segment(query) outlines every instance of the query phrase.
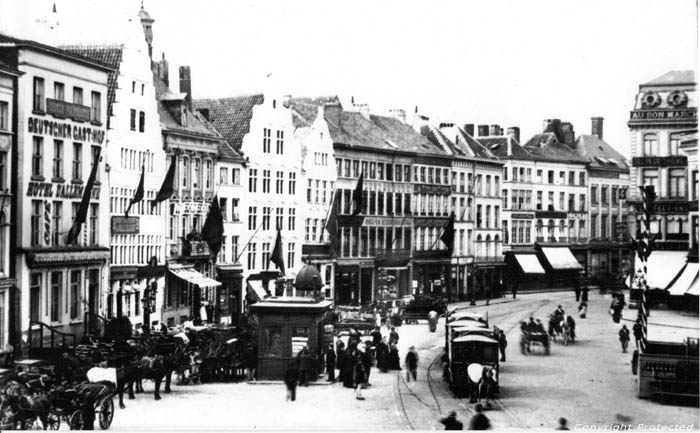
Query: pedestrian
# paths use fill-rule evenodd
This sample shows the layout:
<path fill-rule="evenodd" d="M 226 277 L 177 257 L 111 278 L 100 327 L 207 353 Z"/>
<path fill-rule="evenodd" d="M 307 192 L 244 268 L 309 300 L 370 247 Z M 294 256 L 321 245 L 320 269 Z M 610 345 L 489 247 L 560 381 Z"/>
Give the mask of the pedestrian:
<path fill-rule="evenodd" d="M 389 360 L 389 364 L 388 366 L 390 370 L 401 370 L 399 354 L 399 352 L 396 344 L 391 344 L 390 347 Z"/>
<path fill-rule="evenodd" d="M 382 324 L 382 316 L 379 311 L 376 311 L 375 316 L 375 326 L 378 328 L 380 328 Z"/>
<path fill-rule="evenodd" d="M 623 325 L 619 332 L 619 341 L 620 341 L 623 353 L 627 353 L 627 349 L 630 339 L 630 333 L 628 328 L 623 323 Z"/>
<path fill-rule="evenodd" d="M 371 333 L 372 339 L 372 344 L 375 348 L 378 347 L 378 346 L 382 339 L 382 335 L 381 333 L 380 326 L 376 326 L 374 331 Z"/>
<path fill-rule="evenodd" d="M 636 348 L 633 353 L 633 355 L 631 365 L 633 375 L 636 375 L 637 373 L 638 361 L 639 356 L 639 352 Z"/>
<path fill-rule="evenodd" d="M 345 352 L 343 363 L 343 368 L 341 372 L 343 379 L 343 386 L 347 388 L 355 388 L 354 379 L 354 375 L 355 363 L 356 353 L 355 355 L 356 348 L 350 344 Z"/>
<path fill-rule="evenodd" d="M 498 339 L 499 349 L 501 354 L 501 358 L 500 361 L 505 363 L 506 359 L 505 352 L 507 345 L 507 341 L 506 336 L 503 330 L 499 331 Z"/>
<path fill-rule="evenodd" d="M 339 372 L 338 379 L 339 382 L 344 383 L 344 377 L 346 371 L 345 364 L 345 346 L 342 340 L 338 339 L 336 346 L 336 361 L 338 368 Z"/>
<path fill-rule="evenodd" d="M 356 400 L 366 400 L 362 395 L 361 391 L 363 387 L 366 382 L 366 376 L 364 366 L 361 357 L 358 352 L 355 360 L 353 372 L 354 374 L 355 394 Z"/>
<path fill-rule="evenodd" d="M 562 417 L 561 416 L 558 420 L 558 424 L 560 424 L 554 429 L 557 430 L 569 430 L 568 426 L 567 425 L 568 422 L 566 418 Z"/>
<path fill-rule="evenodd" d="M 405 365 L 407 369 L 406 378 L 407 382 L 410 382 L 410 377 L 412 376 L 414 381 L 417 381 L 417 369 L 419 358 L 417 351 L 415 350 L 415 346 L 411 346 L 408 351 L 405 358 Z"/>
<path fill-rule="evenodd" d="M 517 282 L 515 282 L 512 287 L 512 295 L 513 299 L 516 299 L 516 295 L 518 290 L 518 286 Z"/>
<path fill-rule="evenodd" d="M 490 286 L 485 288 L 485 293 L 486 305 L 488 306 L 490 302 L 491 295 L 491 291 Z"/>
<path fill-rule="evenodd" d="M 581 301 L 588 303 L 589 289 L 588 287 L 584 287 L 582 290 Z"/>
<path fill-rule="evenodd" d="M 638 350 L 639 348 L 641 339 L 643 338 L 643 334 L 642 323 L 641 319 L 638 319 L 633 327 L 633 334 L 635 338 L 636 342 L 636 346 Z"/>
<path fill-rule="evenodd" d="M 383 373 L 387 372 L 388 368 L 388 362 L 389 348 L 388 343 L 386 337 L 383 337 L 377 346 L 376 358 L 377 360 L 376 364 L 378 369 Z"/>
<path fill-rule="evenodd" d="M 301 351 L 297 355 L 297 360 L 299 371 L 299 386 L 308 387 L 308 379 L 311 361 L 311 357 L 307 346 L 304 346 Z"/>
<path fill-rule="evenodd" d="M 163 322 L 161 322 L 160 330 L 163 336 L 167 336 L 168 334 L 168 329 L 167 325 Z"/>
<path fill-rule="evenodd" d="M 364 342 L 357 346 L 360 353 L 361 362 L 362 360 L 365 375 L 365 379 L 364 386 L 367 387 L 371 386 L 369 380 L 371 372 L 372 360 L 371 355 Z"/>
<path fill-rule="evenodd" d="M 576 281 L 574 282 L 575 286 L 574 289 L 576 302 L 579 302 L 579 300 L 581 296 L 581 289 L 578 283 Z"/>
<path fill-rule="evenodd" d="M 328 347 L 326 351 L 325 361 L 328 377 L 327 381 L 332 383 L 335 382 L 335 374 L 336 358 L 336 354 L 333 348 L 332 342 Z"/>
<path fill-rule="evenodd" d="M 483 413 L 483 407 L 479 402 L 475 407 L 476 414 L 472 416 L 470 420 L 468 430 L 487 430 L 491 429 L 491 424 L 489 419 Z"/>
<path fill-rule="evenodd" d="M 390 333 L 389 339 L 389 343 L 390 345 L 394 344 L 394 345 L 398 343 L 399 339 L 399 334 L 396 332 L 395 327 L 392 327 Z"/>
<path fill-rule="evenodd" d="M 445 430 L 463 430 L 463 426 L 462 422 L 457 419 L 456 411 L 450 411 L 447 417 L 440 419 L 440 422 L 445 426 Z"/>
<path fill-rule="evenodd" d="M 527 334 L 528 330 L 527 325 L 525 322 L 521 322 L 520 329 L 521 329 L 520 342 L 521 353 L 526 356 L 528 349 L 529 351 L 528 345 L 528 341 Z"/>
<path fill-rule="evenodd" d="M 583 300 L 582 300 L 578 308 L 580 318 L 586 318 L 587 310 L 587 302 Z"/>
<path fill-rule="evenodd" d="M 299 372 L 297 367 L 297 363 L 293 360 L 291 360 L 288 365 L 287 369 L 285 372 L 285 379 L 284 379 L 287 390 L 286 401 L 296 401 L 296 390 L 298 382 L 299 376 Z"/>
<path fill-rule="evenodd" d="M 429 329 L 430 332 L 435 332 L 437 327 L 438 318 L 439 316 L 437 312 L 435 310 L 431 310 L 428 315 Z"/>
<path fill-rule="evenodd" d="M 255 377 L 257 362 L 257 350 L 255 345 L 250 345 L 246 353 L 246 357 L 247 379 L 249 383 L 255 381 Z"/>

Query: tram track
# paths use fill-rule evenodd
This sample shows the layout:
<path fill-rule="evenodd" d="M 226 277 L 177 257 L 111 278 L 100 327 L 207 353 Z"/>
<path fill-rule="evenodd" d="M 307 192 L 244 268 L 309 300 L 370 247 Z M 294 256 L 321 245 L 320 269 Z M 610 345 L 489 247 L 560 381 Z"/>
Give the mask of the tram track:
<path fill-rule="evenodd" d="M 397 372 L 397 378 L 394 389 L 399 406 L 401 422 L 412 430 L 416 429 L 406 408 L 406 403 L 400 389 L 402 383 L 412 397 L 422 405 L 436 414 L 437 420 L 443 416 L 444 399 L 455 400 L 464 413 L 470 418 L 476 413 L 471 407 L 468 398 L 455 397 L 454 393 L 446 391 L 442 371 L 439 372 L 439 379 L 434 378 L 435 365 L 442 366 L 441 362 L 444 352 L 442 348 L 429 364 L 426 372 L 428 388 L 433 401 L 434 405 L 425 401 L 410 388 L 401 375 L 401 371 Z M 514 315 L 518 319 L 501 329 L 506 333 L 510 332 L 524 320 L 532 316 L 543 307 L 552 301 L 546 300 L 537 301 L 535 306 L 526 310 L 525 314 L 521 311 L 512 311 L 494 315 L 499 321 L 508 323 Z M 525 424 L 504 404 L 499 400 L 493 399 L 490 403 L 504 414 L 516 428 L 526 428 Z M 439 402 L 443 398 L 443 403 Z"/>

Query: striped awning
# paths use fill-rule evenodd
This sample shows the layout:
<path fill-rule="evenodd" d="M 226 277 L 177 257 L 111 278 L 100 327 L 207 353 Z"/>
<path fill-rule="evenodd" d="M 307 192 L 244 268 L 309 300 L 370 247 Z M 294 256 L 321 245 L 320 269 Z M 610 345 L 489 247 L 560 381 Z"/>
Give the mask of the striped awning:
<path fill-rule="evenodd" d="M 698 263 L 688 263 L 686 265 L 678 277 L 672 282 L 668 288 L 669 294 L 673 296 L 681 296 L 687 293 L 692 294 L 692 290 L 695 290 L 695 295 L 697 295 L 697 282 L 700 268 Z"/>
<path fill-rule="evenodd" d="M 192 268 L 177 268 L 175 269 L 170 269 L 170 272 L 177 277 L 187 282 L 198 286 L 202 288 L 207 288 L 218 287 L 223 284 L 211 278 L 205 276 Z"/>
<path fill-rule="evenodd" d="M 549 262 L 553 269 L 557 270 L 574 269 L 582 269 L 581 265 L 573 255 L 571 251 L 568 247 L 543 247 L 542 251 L 546 258 Z"/>

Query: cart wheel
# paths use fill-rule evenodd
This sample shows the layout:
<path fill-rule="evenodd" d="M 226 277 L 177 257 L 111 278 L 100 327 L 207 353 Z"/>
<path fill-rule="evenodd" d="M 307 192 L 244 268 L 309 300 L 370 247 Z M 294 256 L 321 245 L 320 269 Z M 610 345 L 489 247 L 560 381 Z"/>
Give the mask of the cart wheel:
<path fill-rule="evenodd" d="M 83 430 L 84 425 L 83 421 L 82 412 L 81 410 L 75 410 L 71 415 L 68 421 L 69 426 L 70 430 Z"/>
<path fill-rule="evenodd" d="M 114 413 L 114 405 L 113 401 L 111 397 L 107 397 L 102 400 L 99 406 L 98 413 L 99 411 L 99 424 L 101 429 L 104 430 L 108 429 L 111 425 L 113 419 Z"/>
<path fill-rule="evenodd" d="M 61 420 L 57 413 L 51 412 L 48 414 L 46 428 L 49 430 L 59 430 Z"/>

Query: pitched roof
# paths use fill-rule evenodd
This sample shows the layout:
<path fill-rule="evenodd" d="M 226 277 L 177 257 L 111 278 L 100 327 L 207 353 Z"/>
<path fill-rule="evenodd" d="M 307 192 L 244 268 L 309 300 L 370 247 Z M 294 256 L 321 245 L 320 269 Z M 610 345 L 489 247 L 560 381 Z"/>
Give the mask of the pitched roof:
<path fill-rule="evenodd" d="M 216 99 L 202 99 L 194 100 L 193 103 L 195 110 L 200 110 L 205 109 L 209 111 L 209 121 L 221 135 L 235 150 L 240 151 L 244 136 L 250 131 L 250 122 L 252 118 L 254 106 L 262 104 L 264 100 L 264 96 L 260 94 Z"/>
<path fill-rule="evenodd" d="M 695 71 L 691 70 L 676 70 L 674 71 L 670 71 L 646 83 L 642 84 L 643 86 L 648 85 L 669 85 L 692 84 L 696 84 Z"/>
<path fill-rule="evenodd" d="M 292 120 L 295 128 L 308 127 L 314 122 L 318 114 L 319 106 L 290 100 L 289 104 L 289 108 L 292 114 Z"/>
<path fill-rule="evenodd" d="M 599 139 L 597 135 L 580 135 L 576 142 L 576 149 L 580 156 L 588 159 L 590 167 L 604 169 L 611 169 L 627 171 L 629 167 L 624 157 L 607 143 L 603 140 Z"/>
<path fill-rule="evenodd" d="M 109 72 L 110 66 L 91 58 L 60 48 L 40 43 L 35 41 L 16 38 L 5 34 L 0 33 L 0 48 L 28 47 L 40 51 L 64 58 L 73 61 L 83 64 L 87 66 L 104 70 Z M 16 66 L 16 58 L 14 62 L 10 62 L 11 66 Z"/>
<path fill-rule="evenodd" d="M 218 143 L 219 157 L 219 161 L 232 162 L 242 162 L 246 160 L 224 140 L 223 140 Z"/>
<path fill-rule="evenodd" d="M 444 148 L 448 149 L 449 153 L 456 156 L 462 156 L 494 160 L 498 160 L 495 154 L 491 151 L 482 143 L 473 137 L 462 128 L 457 126 L 450 127 L 446 130 L 432 126 L 425 127 L 421 132 L 434 143 Z M 454 132 L 454 138 L 451 137 Z M 450 135 L 448 136 L 448 130 Z"/>
<path fill-rule="evenodd" d="M 525 144 L 524 148 L 535 160 L 542 161 L 560 162 L 569 163 L 587 163 L 588 159 L 581 156 L 576 150 L 558 140 L 555 133 L 551 132 L 536 134 Z"/>
<path fill-rule="evenodd" d="M 117 82 L 120 70 L 120 65 L 122 60 L 124 45 L 68 45 L 60 47 L 66 51 L 89 58 L 106 65 L 113 69 L 108 75 L 108 93 L 107 97 L 108 107 L 108 116 L 113 116 L 113 104 L 115 101 Z"/>
<path fill-rule="evenodd" d="M 511 137 L 511 156 L 508 155 L 508 136 L 492 136 L 488 137 L 479 137 L 478 141 L 499 159 L 535 159 L 533 155 L 518 142 L 515 138 Z"/>

